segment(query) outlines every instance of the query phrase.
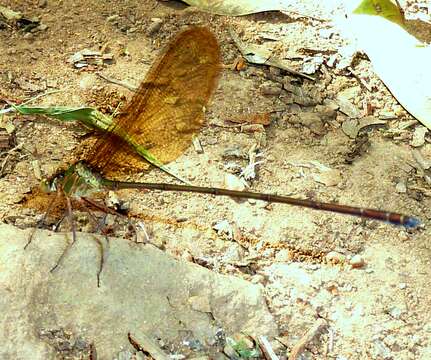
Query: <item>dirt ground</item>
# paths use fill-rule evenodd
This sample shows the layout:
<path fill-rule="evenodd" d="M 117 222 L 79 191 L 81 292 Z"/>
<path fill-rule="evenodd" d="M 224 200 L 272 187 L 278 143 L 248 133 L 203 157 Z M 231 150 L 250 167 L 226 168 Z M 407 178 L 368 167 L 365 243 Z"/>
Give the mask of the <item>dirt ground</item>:
<path fill-rule="evenodd" d="M 226 174 L 240 175 L 254 158 L 256 175 L 246 181 L 251 190 L 389 210 L 416 216 L 424 222 L 419 229 L 409 230 L 383 223 L 288 206 L 254 201 L 237 202 L 232 199 L 170 193 L 139 193 L 127 190 L 105 196 L 109 201 L 116 197 L 134 214 L 138 214 L 138 238 L 150 241 L 167 252 L 187 261 L 193 261 L 214 271 L 238 276 L 264 287 L 269 308 L 277 320 L 280 336 L 270 340 L 279 357 L 284 359 L 305 332 L 321 317 L 327 321 L 327 330 L 307 345 L 303 359 L 431 359 L 430 221 L 431 217 L 429 176 L 417 163 L 416 151 L 427 161 L 431 159 L 430 137 L 417 145 L 413 134 L 421 125 L 405 112 L 373 72 L 365 54 L 345 54 L 350 43 L 326 19 L 334 15 L 298 7 L 299 15 L 270 12 L 234 18 L 207 14 L 172 2 L 146 0 L 92 1 L 5 1 L 2 5 L 41 21 L 31 32 L 0 22 L 0 105 L 7 107 L 7 101 L 17 103 L 53 90 L 62 90 L 37 99 L 36 105 L 93 106 L 111 114 L 120 102 L 132 95 L 129 90 L 101 79 L 95 72 L 136 85 L 143 79 L 148 68 L 171 37 L 190 24 L 209 27 L 218 39 L 225 67 L 206 117 L 206 125 L 198 136 L 204 152 L 197 152 L 193 146 L 170 166 L 195 185 L 224 187 Z M 9 114 L 1 119 L 1 125 L 14 130 L 16 147 L 1 154 L 0 215 L 2 221 L 25 228 L 35 226 L 43 211 L 25 205 L 25 200 L 39 184 L 40 178 L 52 175 L 82 140 L 87 131 L 75 123 L 62 123 L 42 117 Z M 239 70 L 232 67 L 240 53 L 231 35 L 232 30 L 246 43 L 270 48 L 274 58 L 285 60 L 294 70 L 302 71 L 316 66 L 312 81 L 272 67 L 249 64 Z M 112 60 L 78 69 L 68 62 L 69 57 L 85 48 L 112 55 Z M 106 219 L 111 234 L 134 241 L 127 223 L 110 216 Z M 350 137 L 346 135 L 350 118 L 372 116 L 375 121 Z M 172 178 L 156 169 L 135 176 L 136 180 L 172 182 Z M 269 115 L 270 125 L 232 123 L 240 114 L 243 121 L 261 113 Z M 94 231 L 95 227 L 86 213 L 77 211 L 75 215 L 80 231 Z M 403 3 L 411 16 L 426 11 L 413 2 Z M 67 221 L 61 230 L 68 231 Z"/>

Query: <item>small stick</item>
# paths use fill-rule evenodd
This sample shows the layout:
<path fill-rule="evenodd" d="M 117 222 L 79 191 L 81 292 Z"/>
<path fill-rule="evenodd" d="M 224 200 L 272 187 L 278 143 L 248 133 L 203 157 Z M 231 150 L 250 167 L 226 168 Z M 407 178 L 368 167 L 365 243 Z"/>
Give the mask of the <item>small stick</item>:
<path fill-rule="evenodd" d="M 294 360 L 299 359 L 299 356 L 307 345 L 309 343 L 313 340 L 315 336 L 316 336 L 328 326 L 327 321 L 321 318 L 303 335 L 303 336 L 299 341 L 292 349 L 290 353 L 289 360 Z"/>
<path fill-rule="evenodd" d="M 261 349 L 267 360 L 279 360 L 278 356 L 277 356 L 273 350 L 271 345 L 267 339 L 267 337 L 265 336 L 258 336 L 258 342 L 259 346 Z"/>
<path fill-rule="evenodd" d="M 347 70 L 356 78 L 360 85 L 362 85 L 368 92 L 372 93 L 373 91 L 373 90 L 369 84 L 363 79 L 360 76 L 353 68 L 349 66 L 348 68 L 347 66 Z"/>
<path fill-rule="evenodd" d="M 138 88 L 125 82 L 108 77 L 100 73 L 96 73 L 98 76 L 108 82 L 124 87 L 129 90 L 133 92 L 136 92 Z"/>
<path fill-rule="evenodd" d="M 280 60 L 278 59 L 273 59 L 269 58 L 265 63 L 265 65 L 276 67 L 286 71 L 294 75 L 305 78 L 311 81 L 315 81 L 315 78 L 302 72 L 297 71 L 286 65 Z"/>
<path fill-rule="evenodd" d="M 113 215 L 124 216 L 124 215 L 112 209 L 89 198 L 84 196 L 82 196 L 81 199 L 82 200 L 100 211 Z"/>

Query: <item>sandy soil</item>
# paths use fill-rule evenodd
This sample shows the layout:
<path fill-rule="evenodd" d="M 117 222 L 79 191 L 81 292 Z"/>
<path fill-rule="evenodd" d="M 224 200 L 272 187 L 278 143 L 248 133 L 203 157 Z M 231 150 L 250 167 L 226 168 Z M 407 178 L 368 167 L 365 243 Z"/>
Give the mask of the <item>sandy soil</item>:
<path fill-rule="evenodd" d="M 206 26 L 214 32 L 220 44 L 224 65 L 231 65 L 240 54 L 229 32 L 232 28 L 243 41 L 272 48 L 274 57 L 286 59 L 292 68 L 302 72 L 304 63 L 316 64 L 323 57 L 326 64 L 317 66 L 313 81 L 294 76 L 275 68 L 249 64 L 240 71 L 225 67 L 207 115 L 207 124 L 198 136 L 204 152 L 200 154 L 192 147 L 171 165 L 177 172 L 197 185 L 224 187 L 227 173 L 239 174 L 248 164 L 250 153 L 257 155 L 256 177 L 248 181 L 249 189 L 361 206 L 380 208 L 413 215 L 422 219 L 425 226 L 412 231 L 382 223 L 287 206 L 193 195 L 121 191 L 115 196 L 127 205 L 131 213 L 140 215 L 138 239 L 148 235 L 151 242 L 186 261 L 193 261 L 218 272 L 233 274 L 264 286 L 271 311 L 276 317 L 280 332 L 279 341 L 270 339 L 282 359 L 320 316 L 328 321 L 329 330 L 308 346 L 304 359 L 426 359 L 431 357 L 430 250 L 429 240 L 430 188 L 412 153 L 418 148 L 425 159 L 431 159 L 431 146 L 427 138 L 420 147 L 412 147 L 413 133 L 420 125 L 401 108 L 372 71 L 371 65 L 364 55 L 355 56 L 354 61 L 342 52 L 350 44 L 327 21 L 272 12 L 234 18 L 210 15 L 169 2 L 124 0 L 114 2 L 77 0 L 72 2 L 54 1 L 5 1 L 2 5 L 23 13 L 27 18 L 37 17 L 44 26 L 28 32 L 13 26 L 0 24 L 0 104 L 6 106 L 6 100 L 17 103 L 48 91 L 63 90 L 37 99 L 37 105 L 95 106 L 108 113 L 114 111 L 120 100 L 131 97 L 130 91 L 100 79 L 96 72 L 137 85 L 163 47 L 174 34 L 191 24 Z M 80 125 L 60 123 L 43 117 L 8 115 L 1 119 L 3 125 L 15 129 L 17 149 L 1 154 L 2 174 L 0 181 L 0 216 L 3 221 L 22 227 L 34 226 L 44 212 L 24 205 L 25 199 L 37 187 L 41 177 L 52 175 L 81 141 L 86 132 Z M 355 139 L 348 137 L 341 126 L 350 118 L 332 105 L 340 94 L 358 110 L 358 117 L 373 116 L 382 123 L 363 128 Z M 86 48 L 113 54 L 113 63 L 76 69 L 68 62 L 69 56 Z M 239 115 L 250 115 L 268 113 L 272 122 L 267 126 L 238 126 L 229 121 Z M 111 232 L 134 241 L 126 222 L 109 217 L 107 221 Z M 173 181 L 169 176 L 154 169 L 135 178 L 150 181 Z M 75 212 L 80 230 L 92 231 L 95 227 L 85 212 Z M 348 62 L 356 76 L 345 67 L 328 66 L 331 55 Z M 358 79 L 364 80 L 373 91 L 368 91 Z M 414 13 L 422 10 L 409 3 Z"/>

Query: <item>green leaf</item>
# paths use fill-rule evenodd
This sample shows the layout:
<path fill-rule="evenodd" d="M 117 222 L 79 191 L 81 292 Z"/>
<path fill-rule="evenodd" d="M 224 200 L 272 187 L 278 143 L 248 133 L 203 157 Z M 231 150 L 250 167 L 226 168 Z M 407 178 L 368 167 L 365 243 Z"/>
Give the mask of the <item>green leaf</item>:
<path fill-rule="evenodd" d="M 404 22 L 404 17 L 400 10 L 396 4 L 389 0 L 363 0 L 359 5 L 353 12 L 354 14 L 371 15 L 380 16 L 401 26 L 403 26 Z"/>

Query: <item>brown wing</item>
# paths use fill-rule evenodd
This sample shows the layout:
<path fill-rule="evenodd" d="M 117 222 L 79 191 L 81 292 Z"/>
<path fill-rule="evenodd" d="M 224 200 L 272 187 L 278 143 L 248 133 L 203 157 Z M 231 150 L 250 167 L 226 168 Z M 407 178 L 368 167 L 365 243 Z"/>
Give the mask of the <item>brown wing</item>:
<path fill-rule="evenodd" d="M 160 60 L 152 66 L 147 76 L 126 108 L 124 114 L 115 122 L 111 132 L 108 136 L 104 136 L 94 147 L 87 158 L 91 165 L 104 170 L 109 169 L 113 165 L 142 167 L 143 160 L 127 147 L 115 134 L 123 131 L 133 138 L 135 142 L 143 146 L 148 150 L 159 160 L 164 163 L 174 160 L 184 152 L 190 144 L 193 135 L 197 133 L 203 125 L 205 108 L 216 85 L 221 68 L 220 63 L 220 53 L 217 41 L 214 36 L 207 28 L 193 27 L 182 32 L 169 44 Z"/>

